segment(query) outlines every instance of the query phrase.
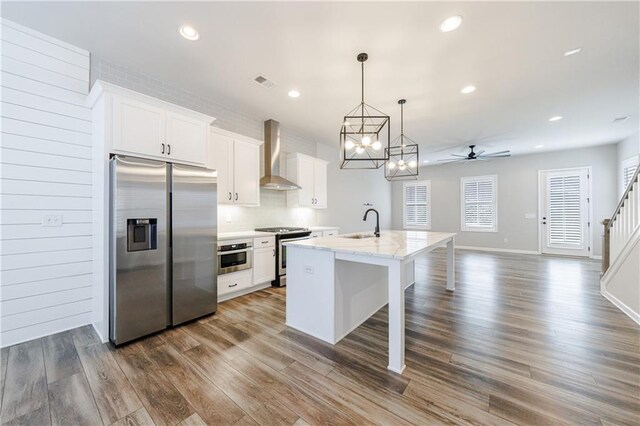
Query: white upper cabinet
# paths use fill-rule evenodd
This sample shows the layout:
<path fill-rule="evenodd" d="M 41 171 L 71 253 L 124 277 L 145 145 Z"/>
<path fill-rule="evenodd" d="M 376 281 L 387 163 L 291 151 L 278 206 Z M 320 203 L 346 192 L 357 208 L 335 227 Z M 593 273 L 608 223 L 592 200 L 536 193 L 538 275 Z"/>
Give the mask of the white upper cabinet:
<path fill-rule="evenodd" d="M 97 81 L 91 91 L 88 101 L 94 112 L 94 133 L 101 133 L 97 137 L 104 145 L 105 154 L 115 153 L 132 155 L 144 158 L 161 159 L 165 161 L 203 166 L 206 164 L 208 141 L 208 129 L 214 118 L 111 84 Z"/>
<path fill-rule="evenodd" d="M 187 116 L 173 112 L 166 112 L 166 129 L 167 157 L 173 158 L 192 163 L 205 163 L 207 154 L 207 143 L 209 123 Z"/>
<path fill-rule="evenodd" d="M 218 176 L 218 203 L 223 204 L 230 204 L 250 206 L 260 206 L 260 146 L 264 142 L 216 128 L 211 128 L 211 143 L 208 167 L 217 170 Z"/>
<path fill-rule="evenodd" d="M 130 153 L 144 153 L 149 156 L 162 157 L 166 154 L 166 144 L 163 149 L 162 143 L 166 138 L 166 130 L 164 121 L 165 111 L 155 106 L 120 96 L 115 96 L 113 104 L 113 150 Z"/>
<path fill-rule="evenodd" d="M 294 153 L 289 156 L 287 160 L 287 179 L 294 182 L 299 185 L 303 189 L 287 192 L 287 205 L 292 207 L 296 206 L 300 207 L 327 208 L 327 168 L 328 162 L 313 157 L 298 153 Z"/>

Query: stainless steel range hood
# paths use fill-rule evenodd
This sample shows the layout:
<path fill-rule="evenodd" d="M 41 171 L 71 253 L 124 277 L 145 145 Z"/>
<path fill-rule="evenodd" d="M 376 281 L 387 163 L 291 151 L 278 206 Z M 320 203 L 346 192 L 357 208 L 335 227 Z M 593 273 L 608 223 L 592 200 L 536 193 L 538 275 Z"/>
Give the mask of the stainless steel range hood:
<path fill-rule="evenodd" d="M 280 156 L 281 152 L 280 139 L 279 122 L 272 120 L 265 121 L 264 134 L 265 139 L 264 148 L 265 172 L 265 176 L 261 178 L 260 185 L 262 188 L 281 191 L 296 190 L 302 189 L 300 186 L 280 176 Z"/>

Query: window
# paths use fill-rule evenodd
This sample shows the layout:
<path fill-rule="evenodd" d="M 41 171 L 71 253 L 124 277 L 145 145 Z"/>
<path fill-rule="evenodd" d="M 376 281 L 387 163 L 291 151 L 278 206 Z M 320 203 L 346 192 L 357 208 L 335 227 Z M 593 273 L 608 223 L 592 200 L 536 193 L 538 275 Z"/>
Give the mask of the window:
<path fill-rule="evenodd" d="M 493 175 L 486 176 L 468 177 L 461 178 L 461 231 L 497 232 L 497 176 Z"/>
<path fill-rule="evenodd" d="M 583 185 L 581 172 L 567 172 L 562 174 L 554 174 L 548 177 L 548 211 L 547 215 L 548 221 L 548 237 L 550 245 L 555 245 L 562 244 L 570 246 L 574 245 L 579 246 L 583 246 L 583 224 L 584 218 L 583 212 L 585 204 L 581 202 L 587 198 L 583 193 Z"/>
<path fill-rule="evenodd" d="M 431 190 L 430 181 L 417 181 L 413 182 L 403 182 L 403 205 L 404 209 L 403 213 L 405 229 L 416 229 L 429 230 L 431 227 Z"/>
<path fill-rule="evenodd" d="M 638 166 L 638 155 L 635 155 L 623 161 L 621 165 L 622 176 L 621 177 L 622 186 L 621 191 L 621 196 L 626 189 Z"/>

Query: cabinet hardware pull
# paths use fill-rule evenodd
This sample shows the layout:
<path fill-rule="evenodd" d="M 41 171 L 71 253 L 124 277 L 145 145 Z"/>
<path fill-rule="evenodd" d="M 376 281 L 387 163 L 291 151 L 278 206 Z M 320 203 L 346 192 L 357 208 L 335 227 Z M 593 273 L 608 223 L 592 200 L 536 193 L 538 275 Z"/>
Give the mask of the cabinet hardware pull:
<path fill-rule="evenodd" d="M 232 193 L 231 192 L 227 193 L 229 194 L 229 196 L 228 200 L 232 200 Z"/>
<path fill-rule="evenodd" d="M 170 155 L 170 144 L 168 144 L 167 147 L 167 155 Z"/>
<path fill-rule="evenodd" d="M 229 287 L 233 287 L 237 286 L 237 283 L 235 283 L 228 286 Z"/>
<path fill-rule="evenodd" d="M 160 144 L 162 145 L 162 149 L 161 153 L 164 154 L 165 152 L 165 145 L 164 143 Z"/>
<path fill-rule="evenodd" d="M 235 196 L 235 201 L 238 201 L 238 193 L 236 193 Z"/>
<path fill-rule="evenodd" d="M 276 253 L 275 248 L 273 250 L 273 255 L 275 258 Z"/>

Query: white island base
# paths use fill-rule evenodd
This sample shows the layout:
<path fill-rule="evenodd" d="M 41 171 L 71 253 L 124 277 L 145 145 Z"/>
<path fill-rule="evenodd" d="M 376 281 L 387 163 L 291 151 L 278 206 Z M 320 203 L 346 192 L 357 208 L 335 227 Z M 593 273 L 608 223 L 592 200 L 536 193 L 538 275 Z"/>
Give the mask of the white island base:
<path fill-rule="evenodd" d="M 365 321 L 386 304 L 389 303 L 389 369 L 400 374 L 405 369 L 404 358 L 405 331 L 404 326 L 404 290 L 413 283 L 413 267 L 415 258 L 439 247 L 446 246 L 448 250 L 447 263 L 447 290 L 454 291 L 454 257 L 453 240 L 455 234 L 412 231 L 383 231 L 380 238 L 351 239 L 341 236 L 304 240 L 287 243 L 287 274 L 286 325 L 334 345 Z"/>

